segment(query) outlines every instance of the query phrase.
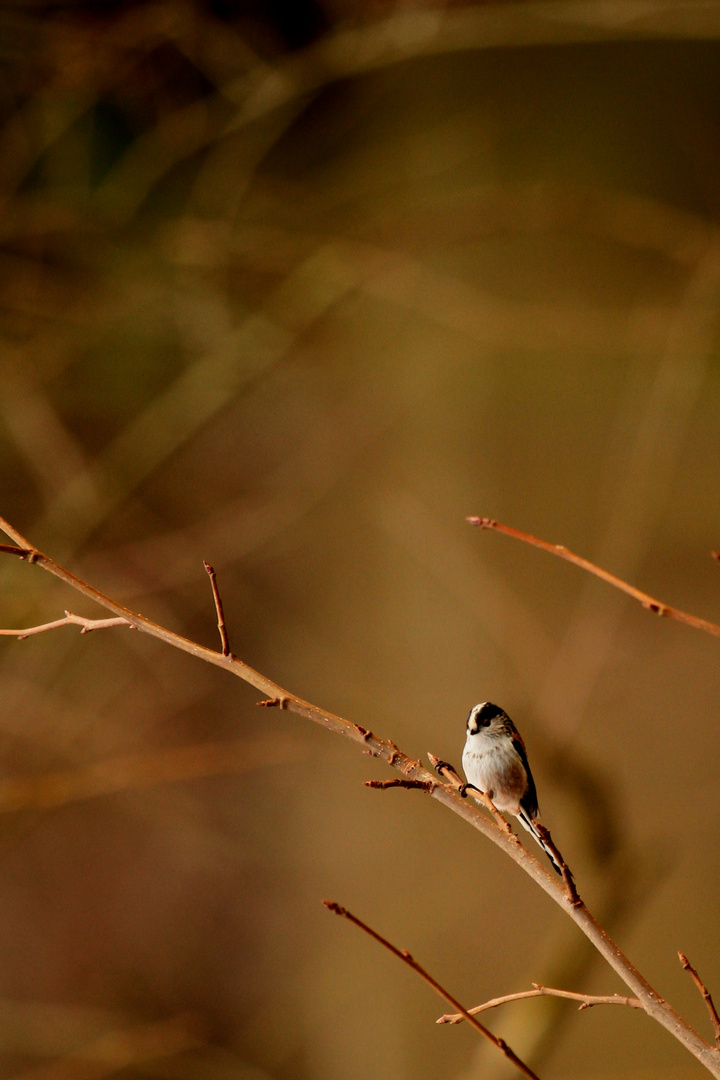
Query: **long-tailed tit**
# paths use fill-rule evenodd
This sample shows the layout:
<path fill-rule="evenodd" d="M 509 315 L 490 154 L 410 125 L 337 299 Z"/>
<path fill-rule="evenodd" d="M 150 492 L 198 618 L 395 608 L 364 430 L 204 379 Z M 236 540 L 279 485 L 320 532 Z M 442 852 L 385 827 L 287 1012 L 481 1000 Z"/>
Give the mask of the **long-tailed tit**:
<path fill-rule="evenodd" d="M 466 741 L 462 756 L 462 765 L 469 784 L 487 795 L 498 810 L 513 814 L 547 854 L 557 872 L 562 873 L 556 857 L 549 849 L 533 822 L 539 815 L 536 788 L 528 762 L 525 745 L 515 726 L 503 709 L 489 701 L 473 706 L 468 716 Z"/>

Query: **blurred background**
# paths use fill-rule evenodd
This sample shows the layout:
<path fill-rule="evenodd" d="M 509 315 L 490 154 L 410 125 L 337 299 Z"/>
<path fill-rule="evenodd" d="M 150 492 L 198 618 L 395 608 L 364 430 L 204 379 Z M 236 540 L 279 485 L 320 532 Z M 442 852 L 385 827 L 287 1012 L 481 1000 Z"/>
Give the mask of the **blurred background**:
<path fill-rule="evenodd" d="M 125 604 L 213 648 L 218 645 L 205 558 L 216 566 L 234 653 L 291 691 L 391 738 L 415 758 L 429 750 L 459 765 L 468 708 L 482 699 L 502 703 L 526 737 L 545 822 L 574 870 L 582 896 L 657 989 L 709 1037 L 704 1003 L 675 957 L 681 948 L 720 997 L 719 641 L 662 619 L 562 561 L 465 524 L 466 514 L 488 515 L 588 556 L 665 602 L 720 621 L 720 520 L 720 7 L 699 2 L 355 3 L 350 0 L 23 3 L 0 8 L 0 331 L 0 513 L 40 548 Z M 287 713 L 257 709 L 252 688 L 139 633 L 66 629 L 0 645 L 0 1077 L 202 1080 L 469 1080 L 516 1075 L 466 1027 L 435 1027 L 444 1003 L 392 957 L 320 905 L 335 898 L 415 956 L 468 1006 L 539 982 L 594 994 L 625 991 L 560 910 L 488 842 L 438 805 L 411 792 L 371 792 L 361 782 L 391 774 L 355 747 Z M 668 1034 L 636 1011 L 541 1000 L 508 1007 L 487 1020 L 544 1077 L 685 1080 L 703 1071 Z M 37 568 L 2 560 L 0 626 L 21 627 L 97 609 Z"/>

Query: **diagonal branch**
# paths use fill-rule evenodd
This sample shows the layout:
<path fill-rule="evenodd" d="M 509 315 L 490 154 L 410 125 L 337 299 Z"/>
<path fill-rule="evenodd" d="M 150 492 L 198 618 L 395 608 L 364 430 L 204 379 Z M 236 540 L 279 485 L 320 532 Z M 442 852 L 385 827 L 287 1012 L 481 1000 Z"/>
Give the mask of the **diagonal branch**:
<path fill-rule="evenodd" d="M 585 570 L 637 600 L 643 607 L 659 616 L 675 620 L 715 636 L 720 636 L 720 625 L 708 621 L 661 602 L 561 545 L 552 544 L 490 518 L 470 516 L 466 519 L 470 524 L 515 538 L 565 560 Z"/>
<path fill-rule="evenodd" d="M 490 812 L 497 826 L 511 837 L 520 846 L 520 842 L 512 830 L 509 824 L 488 796 L 473 785 L 464 782 L 451 764 L 438 758 L 433 754 L 428 752 L 427 756 L 435 771 L 446 780 L 450 787 L 464 798 L 470 794 Z"/>
<path fill-rule="evenodd" d="M 381 944 L 410 967 L 442 997 L 456 1008 L 462 1018 L 466 1020 L 482 1035 L 493 1044 L 530 1080 L 538 1080 L 537 1076 L 512 1050 L 503 1039 L 496 1036 L 480 1023 L 470 1011 L 465 1009 L 448 991 L 429 974 L 409 952 L 398 948 L 342 906 L 333 901 L 326 900 L 322 901 L 330 911 L 347 919 Z"/>
<path fill-rule="evenodd" d="M 473 1016 L 481 1012 L 486 1011 L 507 1003 L 544 996 L 552 996 L 580 1002 L 579 1010 L 583 1010 L 600 1004 L 612 1004 L 623 1005 L 642 1010 L 643 1006 L 639 999 L 621 996 L 616 994 L 604 996 L 583 994 L 575 992 L 561 990 L 533 983 L 534 989 L 507 995 L 492 999 L 480 1005 L 466 1011 Z M 464 1011 L 453 1014 L 445 1014 L 436 1021 L 437 1024 L 459 1024 L 465 1019 Z"/>
<path fill-rule="evenodd" d="M 364 751 L 384 760 L 405 778 L 435 784 L 429 795 L 475 828 L 499 847 L 535 881 L 570 917 L 642 1004 L 644 1010 L 675 1037 L 709 1072 L 720 1080 L 720 1055 L 715 1047 L 702 1038 L 649 984 L 597 921 L 582 901 L 575 905 L 570 901 L 563 883 L 544 869 L 536 858 L 519 843 L 508 826 L 504 829 L 466 799 L 450 783 L 440 783 L 417 761 L 405 754 L 389 739 L 383 739 L 364 727 L 300 699 L 237 658 L 203 646 L 161 626 L 105 595 L 36 549 L 10 525 L 0 517 L 0 527 L 19 548 L 11 552 L 43 569 L 141 631 L 197 658 L 226 670 L 266 695 L 266 704 L 286 709 L 360 745 Z"/>
<path fill-rule="evenodd" d="M 714 1031 L 716 1048 L 720 1050 L 720 1018 L 717 1011 L 710 993 L 700 978 L 696 970 L 689 962 L 687 958 L 682 952 L 677 952 L 682 966 L 688 972 L 698 988 L 704 999 L 710 1016 Z"/>

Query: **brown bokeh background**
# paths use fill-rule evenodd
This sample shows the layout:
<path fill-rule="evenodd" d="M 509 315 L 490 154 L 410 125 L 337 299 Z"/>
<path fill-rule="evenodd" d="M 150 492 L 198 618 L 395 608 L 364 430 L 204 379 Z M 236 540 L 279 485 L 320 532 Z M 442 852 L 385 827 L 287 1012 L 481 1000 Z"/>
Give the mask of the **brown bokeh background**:
<path fill-rule="evenodd" d="M 293 692 L 390 737 L 414 757 L 430 750 L 459 764 L 467 710 L 480 699 L 502 702 L 526 736 L 546 822 L 575 871 L 582 894 L 649 979 L 706 1034 L 704 1004 L 675 958 L 681 948 L 720 996 L 718 640 L 661 619 L 571 566 L 465 523 L 466 514 L 489 515 L 583 553 L 668 603 L 720 620 L 718 473 L 720 465 L 720 10 L 698 3 L 356 4 L 344 1 L 169 3 L 6 3 L 0 13 L 1 323 L 0 512 L 42 549 L 126 604 L 209 646 L 218 641 L 204 558 L 216 565 L 234 652 Z M 433 1025 L 444 1005 L 394 959 L 321 907 L 333 897 L 416 956 L 468 1005 L 539 982 L 595 993 L 623 988 L 552 903 L 480 836 L 422 796 L 363 788 L 387 769 L 293 715 L 255 708 L 257 693 L 220 672 L 134 632 L 62 630 L 0 645 L 0 1078 L 155 1077 L 169 1080 L 500 1079 L 511 1074 L 471 1030 Z M 631 1009 L 589 1010 L 545 1000 L 509 1007 L 488 1020 L 545 1077 L 685 1080 L 701 1070 L 664 1031 Z M 3 560 L 1 626 L 20 627 L 95 608 L 36 568 Z"/>

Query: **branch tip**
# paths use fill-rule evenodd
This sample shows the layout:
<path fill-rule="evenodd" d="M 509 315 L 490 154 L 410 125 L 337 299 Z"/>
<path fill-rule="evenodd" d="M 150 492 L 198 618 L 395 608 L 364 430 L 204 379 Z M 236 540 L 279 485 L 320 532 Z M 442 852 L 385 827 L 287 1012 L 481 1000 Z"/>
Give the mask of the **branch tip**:
<path fill-rule="evenodd" d="M 493 529 L 497 527 L 498 523 L 496 520 L 488 517 L 468 516 L 466 518 L 466 522 L 474 526 L 476 526 L 482 529 Z"/>
<path fill-rule="evenodd" d="M 704 999 L 708 1010 L 713 1027 L 715 1038 L 715 1049 L 720 1050 L 720 1019 L 711 995 L 695 968 L 691 965 L 686 955 L 678 950 L 678 956 L 683 969 L 687 971 L 690 975 Z"/>
<path fill-rule="evenodd" d="M 210 579 L 217 617 L 217 623 L 219 634 L 220 634 L 222 655 L 226 657 L 232 657 L 229 645 L 229 641 L 226 627 L 222 603 L 217 583 L 215 570 L 212 565 L 205 560 L 203 560 L 204 567 Z"/>
<path fill-rule="evenodd" d="M 324 899 L 322 902 L 330 911 L 336 914 L 344 917 L 347 913 L 346 909 L 336 902 L 331 900 Z"/>

